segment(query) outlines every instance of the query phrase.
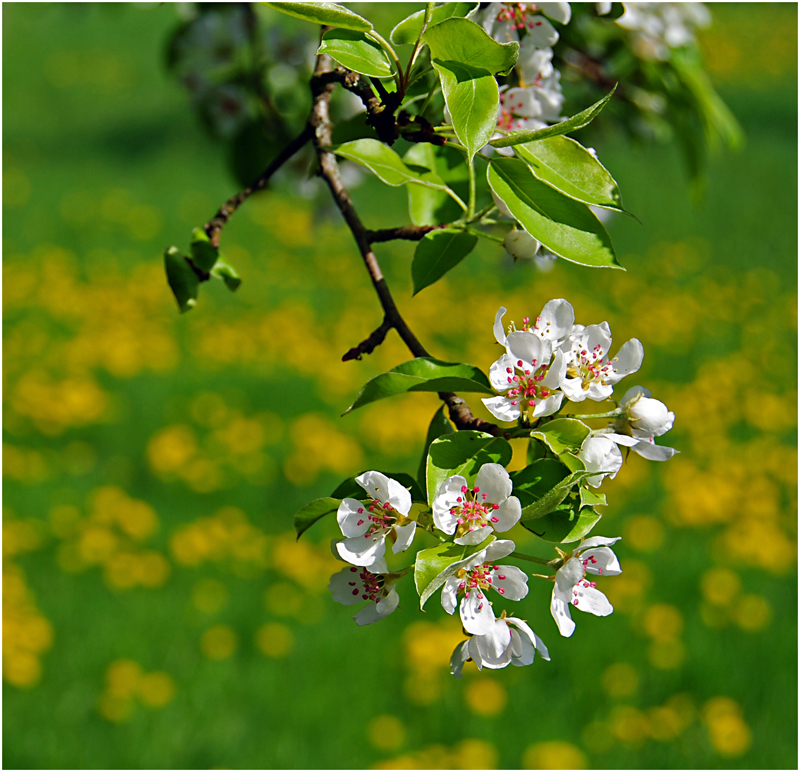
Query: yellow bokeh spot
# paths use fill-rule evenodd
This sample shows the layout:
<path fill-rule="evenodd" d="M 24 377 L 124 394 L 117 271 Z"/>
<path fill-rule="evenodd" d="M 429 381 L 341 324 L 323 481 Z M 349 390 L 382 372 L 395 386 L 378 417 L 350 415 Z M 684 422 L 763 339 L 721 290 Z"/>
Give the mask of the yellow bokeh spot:
<path fill-rule="evenodd" d="M 654 517 L 645 515 L 632 517 L 627 523 L 625 530 L 625 537 L 627 541 L 634 549 L 645 552 L 655 551 L 662 544 L 664 537 L 664 527 L 661 521 Z"/>
<path fill-rule="evenodd" d="M 741 580 L 738 574 L 725 567 L 717 567 L 706 570 L 701 579 L 701 588 L 703 596 L 708 602 L 718 606 L 726 606 L 734 600 L 741 590 Z"/>
<path fill-rule="evenodd" d="M 466 739 L 459 743 L 453 750 L 454 768 L 467 770 L 472 769 L 496 769 L 498 762 L 498 752 L 494 745 L 484 740 L 478 739 Z"/>
<path fill-rule="evenodd" d="M 668 604 L 656 604 L 648 609 L 644 615 L 643 624 L 645 632 L 651 637 L 659 641 L 666 641 L 671 640 L 679 636 L 683 628 L 683 617 L 678 608 Z"/>
<path fill-rule="evenodd" d="M 650 709 L 647 714 L 650 729 L 650 733 L 653 739 L 664 742 L 668 742 L 675 739 L 682 731 L 685 725 L 684 721 L 674 708 L 667 706 L 659 706 Z"/>
<path fill-rule="evenodd" d="M 442 687 L 441 680 L 437 672 L 428 670 L 409 673 L 403 685 L 404 692 L 408 700 L 413 703 L 419 705 L 430 705 L 436 702 L 440 697 L 442 693 Z"/>
<path fill-rule="evenodd" d="M 220 581 L 213 579 L 202 579 L 195 584 L 192 591 L 192 600 L 196 608 L 204 613 L 211 614 L 217 613 L 225 607 L 229 601 L 229 593 L 227 587 Z"/>
<path fill-rule="evenodd" d="M 33 652 L 22 650 L 16 650 L 8 655 L 4 650 L 3 663 L 3 678 L 14 686 L 29 688 L 34 686 L 40 681 L 42 673 L 41 662 Z"/>
<path fill-rule="evenodd" d="M 732 699 L 725 697 L 715 697 L 707 702 L 703 709 L 703 717 L 713 746 L 720 755 L 728 757 L 735 757 L 743 755 L 750 747 L 752 740 L 752 734 L 750 729 L 743 719 L 740 706 Z"/>
<path fill-rule="evenodd" d="M 109 693 L 122 697 L 126 697 L 132 695 L 138 688 L 143 675 L 143 671 L 140 665 L 134 661 L 126 659 L 122 659 L 112 662 L 108 667 L 105 675 Z"/>
<path fill-rule="evenodd" d="M 160 708 L 171 702 L 174 697 L 176 689 L 174 679 L 168 674 L 161 671 L 154 671 L 143 676 L 139 684 L 138 692 L 141 700 L 144 704 L 152 708 Z"/>
<path fill-rule="evenodd" d="M 104 567 L 104 577 L 107 583 L 113 588 L 123 590 L 130 589 L 136 586 L 137 582 L 137 556 L 131 553 L 121 552 L 112 556 L 107 562 Z"/>
<path fill-rule="evenodd" d="M 618 706 L 611 715 L 611 725 L 614 736 L 623 743 L 634 747 L 642 744 L 649 737 L 649 723 L 645 714 L 631 706 Z"/>
<path fill-rule="evenodd" d="M 110 692 L 101 694 L 98 700 L 98 709 L 102 716 L 113 723 L 119 723 L 128 719 L 131 715 L 134 706 L 132 700 L 128 697 L 123 697 Z"/>
<path fill-rule="evenodd" d="M 592 721 L 583 728 L 581 734 L 581 743 L 593 754 L 597 753 L 601 754 L 608 753 L 613 747 L 615 741 L 611 726 L 608 723 L 600 721 Z"/>
<path fill-rule="evenodd" d="M 384 751 L 394 751 L 402 745 L 405 738 L 406 731 L 404 725 L 396 716 L 390 715 L 378 715 L 370 721 L 367 727 L 367 736 L 369 741 L 376 749 Z"/>
<path fill-rule="evenodd" d="M 236 650 L 238 643 L 238 638 L 234 630 L 230 627 L 226 625 L 218 625 L 208 629 L 201 637 L 201 651 L 207 658 L 217 660 L 225 659 L 233 655 Z"/>
<path fill-rule="evenodd" d="M 483 675 L 479 680 L 475 680 L 467 684 L 464 691 L 464 695 L 467 705 L 472 712 L 483 716 L 492 716 L 501 713 L 505 707 L 508 699 L 505 688 L 498 682 Z"/>
<path fill-rule="evenodd" d="M 647 565 L 641 562 L 633 560 L 627 560 L 623 574 L 614 577 L 614 581 L 603 585 L 603 589 L 617 612 L 630 613 L 640 610 L 643 600 L 644 594 L 652 579 L 651 572 Z"/>
<path fill-rule="evenodd" d="M 749 594 L 742 597 L 738 602 L 734 610 L 734 617 L 737 624 L 743 629 L 749 631 L 758 631 L 763 629 L 768 626 L 772 618 L 772 611 L 768 602 L 764 597 L 754 594 Z"/>
<path fill-rule="evenodd" d="M 131 499 L 127 499 L 118 506 L 116 513 L 116 519 L 122 531 L 132 538 L 138 541 L 144 540 L 153 534 L 157 528 L 158 522 L 155 511 L 147 502 Z"/>
<path fill-rule="evenodd" d="M 156 472 L 166 474 L 177 473 L 196 455 L 197 449 L 195 434 L 190 427 L 183 425 L 174 425 L 161 430 L 150 439 L 147 449 L 147 455 L 151 466 Z"/>
<path fill-rule="evenodd" d="M 585 755 L 579 748 L 565 741 L 551 741 L 534 744 L 528 747 L 524 752 L 522 758 L 522 769 L 537 769 L 541 770 L 548 769 L 579 770 L 588 768 L 588 761 Z"/>
<path fill-rule="evenodd" d="M 602 679 L 602 683 L 603 687 L 608 694 L 613 697 L 627 697 L 633 694 L 639 686 L 639 676 L 635 668 L 628 663 L 615 663 L 608 667 L 603 674 Z"/>
<path fill-rule="evenodd" d="M 81 559 L 88 564 L 104 563 L 114 554 L 118 546 L 118 537 L 110 530 L 100 526 L 89 526 L 82 533 L 78 542 L 78 551 Z"/>
<path fill-rule="evenodd" d="M 652 665 L 659 669 L 675 669 L 681 666 L 685 658 L 685 645 L 678 639 L 663 639 L 661 640 L 654 640 L 648 649 L 648 658 Z"/>
<path fill-rule="evenodd" d="M 296 586 L 288 582 L 275 582 L 268 587 L 264 593 L 264 603 L 266 607 L 271 613 L 282 616 L 296 616 L 301 613 L 305 603 L 304 595 Z"/>
<path fill-rule="evenodd" d="M 135 575 L 138 582 L 143 586 L 151 588 L 157 588 L 163 586 L 170 574 L 170 565 L 166 558 L 158 552 L 152 551 L 147 551 L 141 553 L 137 558 L 135 565 Z"/>
<path fill-rule="evenodd" d="M 256 644 L 259 650 L 266 656 L 274 658 L 281 658 L 288 655 L 294 645 L 294 636 L 291 630 L 287 626 L 280 623 L 273 622 L 262 625 L 258 630 L 256 634 Z"/>

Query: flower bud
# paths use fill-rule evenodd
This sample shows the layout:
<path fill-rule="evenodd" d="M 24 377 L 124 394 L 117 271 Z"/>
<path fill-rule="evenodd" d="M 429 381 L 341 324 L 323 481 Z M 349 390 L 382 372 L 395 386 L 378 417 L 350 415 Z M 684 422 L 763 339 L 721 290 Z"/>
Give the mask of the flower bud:
<path fill-rule="evenodd" d="M 508 253 L 516 260 L 522 258 L 530 259 L 534 257 L 541 247 L 541 243 L 524 230 L 512 230 L 504 239 L 503 245 Z"/>
<path fill-rule="evenodd" d="M 666 405 L 660 401 L 649 397 L 649 392 L 642 390 L 629 401 L 625 400 L 624 406 L 629 418 L 630 425 L 642 436 L 653 437 L 661 436 L 672 428 L 675 416 L 673 412 L 669 411 Z"/>

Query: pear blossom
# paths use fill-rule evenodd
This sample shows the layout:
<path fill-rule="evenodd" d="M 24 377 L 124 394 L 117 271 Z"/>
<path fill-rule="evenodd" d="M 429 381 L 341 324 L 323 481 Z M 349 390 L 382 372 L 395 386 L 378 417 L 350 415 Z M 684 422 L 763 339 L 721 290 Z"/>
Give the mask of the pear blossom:
<path fill-rule="evenodd" d="M 370 567 L 385 555 L 387 537 L 393 544 L 393 552 L 398 553 L 408 549 L 415 535 L 416 522 L 408 518 L 412 503 L 410 492 L 398 482 L 377 471 L 368 471 L 356 478 L 356 482 L 371 496 L 372 502 L 365 504 L 353 498 L 345 498 L 338 507 L 337 520 L 345 538 L 336 543 L 336 549 L 343 560 L 357 566 Z"/>
<path fill-rule="evenodd" d="M 512 483 L 506 470 L 500 464 L 490 463 L 482 466 L 476 477 L 474 487 L 469 488 L 466 479 L 460 475 L 451 476 L 442 483 L 432 503 L 434 523 L 438 529 L 449 535 L 456 533 L 455 543 L 465 545 L 481 544 L 492 532 L 503 532 L 508 530 L 520 520 L 522 508 L 517 497 L 511 496 Z"/>
<path fill-rule="evenodd" d="M 451 674 L 457 679 L 461 677 L 464 664 L 472 658 L 479 670 L 485 667 L 492 669 L 499 669 L 511 664 L 518 666 L 532 665 L 536 650 L 544 660 L 550 661 L 550 657 L 546 646 L 524 620 L 513 617 L 504 617 L 504 611 L 502 616 L 495 620 L 489 632 L 484 635 L 474 635 L 456 647 L 451 658 Z"/>
<path fill-rule="evenodd" d="M 475 554 L 450 566 L 456 571 L 444 582 L 441 599 L 443 608 L 450 614 L 454 614 L 458 596 L 463 594 L 460 606 L 460 615 L 463 627 L 467 632 L 477 635 L 490 634 L 495 618 L 491 603 L 486 597 L 486 591 L 493 589 L 505 598 L 516 601 L 525 597 L 528 593 L 527 576 L 522 570 L 514 566 L 506 566 L 494 565 L 494 561 L 507 556 L 516 548 L 512 540 L 496 540 Z"/>
<path fill-rule="evenodd" d="M 559 347 L 575 329 L 574 322 L 574 310 L 570 303 L 563 298 L 550 300 L 544 307 L 542 311 L 534 320 L 531 326 L 529 317 L 524 317 L 522 330 L 536 334 L 544 340 L 550 341 L 555 349 Z M 502 319 L 508 309 L 501 306 L 497 312 L 494 324 L 494 334 L 498 343 L 505 347 L 508 339 L 504 331 Z M 517 331 L 513 322 L 509 327 L 509 333 Z"/>
<path fill-rule="evenodd" d="M 610 428 L 598 432 L 619 445 L 630 447 L 633 451 L 650 460 L 662 461 L 671 458 L 677 451 L 672 448 L 656 445 L 653 438 L 662 435 L 671 429 L 675 418 L 674 413 L 668 410 L 665 404 L 651 397 L 651 392 L 639 385 L 628 390 L 620 403 L 623 413 Z"/>
<path fill-rule="evenodd" d="M 607 616 L 613 612 L 613 608 L 604 594 L 596 588 L 596 584 L 585 580 L 586 573 L 597 575 L 617 575 L 621 573 L 620 565 L 614 553 L 609 547 L 620 539 L 595 536 L 587 539 L 574 551 L 572 556 L 560 553 L 566 558 L 564 564 L 557 570 L 551 602 L 551 613 L 563 637 L 570 637 L 573 633 L 576 626 L 570 615 L 570 605 L 582 610 L 598 616 Z"/>
<path fill-rule="evenodd" d="M 379 621 L 393 612 L 399 604 L 399 596 L 391 581 L 385 575 L 387 570 L 384 562 L 381 560 L 377 570 L 374 565 L 371 570 L 364 567 L 348 566 L 332 576 L 328 588 L 332 593 L 334 600 L 344 605 L 351 605 L 364 601 L 369 601 L 353 618 L 359 626 L 370 624 Z"/>
<path fill-rule="evenodd" d="M 537 46 L 541 48 L 554 45 L 559 39 L 558 33 L 549 21 L 535 12 L 544 8 L 538 4 L 512 3 L 489 3 L 484 16 L 484 29 L 497 41 L 501 43 L 512 42 L 519 42 L 520 38 L 519 32 L 524 30 L 527 36 L 531 37 Z M 556 21 L 565 16 L 563 10 L 559 11 L 553 8 Z M 565 3 L 551 3 L 543 5 L 554 6 L 568 5 Z"/>
<path fill-rule="evenodd" d="M 707 27 L 711 20 L 710 14 L 704 3 L 688 2 L 675 3 L 669 2 L 625 2 L 624 7 L 624 14 L 615 21 L 620 26 L 635 33 L 633 51 L 641 58 L 651 60 L 657 59 L 664 60 L 669 59 L 670 48 L 677 48 L 691 44 L 695 39 L 695 29 Z"/>
<path fill-rule="evenodd" d="M 600 486 L 604 478 L 608 475 L 612 480 L 621 468 L 623 463 L 622 454 L 614 439 L 601 430 L 588 436 L 583 442 L 577 456 L 582 460 L 587 471 L 599 473 L 585 478 L 585 482 L 595 488 Z"/>
<path fill-rule="evenodd" d="M 641 342 L 635 338 L 628 341 L 622 346 L 617 356 L 609 360 L 608 355 L 612 342 L 610 329 L 606 321 L 598 325 L 589 325 L 582 329 L 573 331 L 568 342 L 564 344 L 567 362 L 566 377 L 560 385 L 562 390 L 570 401 L 581 402 L 587 398 L 597 401 L 603 401 L 611 396 L 615 384 L 625 376 L 638 370 L 641 366 L 644 354 Z"/>

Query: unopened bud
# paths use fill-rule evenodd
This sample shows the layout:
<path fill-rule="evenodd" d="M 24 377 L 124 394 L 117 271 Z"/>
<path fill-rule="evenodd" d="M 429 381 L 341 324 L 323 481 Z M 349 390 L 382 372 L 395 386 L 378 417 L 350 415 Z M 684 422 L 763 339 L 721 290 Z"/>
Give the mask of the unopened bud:
<path fill-rule="evenodd" d="M 503 245 L 507 252 L 516 260 L 521 258 L 526 259 L 533 259 L 541 247 L 541 243 L 524 230 L 513 230 L 504 238 Z"/>

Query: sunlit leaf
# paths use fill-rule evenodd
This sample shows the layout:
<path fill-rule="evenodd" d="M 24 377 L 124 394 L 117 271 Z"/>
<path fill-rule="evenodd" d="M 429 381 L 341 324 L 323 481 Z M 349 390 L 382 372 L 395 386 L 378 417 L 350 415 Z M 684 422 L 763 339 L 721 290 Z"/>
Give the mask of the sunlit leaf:
<path fill-rule="evenodd" d="M 415 170 L 406 165 L 398 154 L 385 144 L 377 140 L 366 138 L 346 143 L 332 149 L 335 153 L 368 169 L 386 184 L 395 187 L 411 183 L 423 185 L 440 190 L 447 190 L 445 183 L 433 173 Z"/>
<path fill-rule="evenodd" d="M 372 77 L 383 78 L 392 77 L 393 73 L 392 64 L 387 54 L 381 46 L 362 32 L 346 29 L 334 29 L 325 33 L 317 54 L 327 54 L 344 67 L 359 73 Z"/>
<path fill-rule="evenodd" d="M 416 294 L 439 279 L 456 265 L 473 250 L 477 242 L 477 237 L 462 230 L 450 229 L 443 229 L 428 233 L 418 242 L 413 259 L 411 268 L 414 292 Z"/>
<path fill-rule="evenodd" d="M 430 47 L 431 59 L 449 62 L 457 62 L 470 67 L 488 71 L 490 74 L 507 73 L 514 65 L 518 57 L 519 47 L 518 42 L 498 43 L 481 26 L 472 20 L 453 16 L 437 24 L 428 27 L 423 37 L 424 42 Z"/>
<path fill-rule="evenodd" d="M 294 526 L 298 538 L 315 523 L 327 515 L 337 512 L 342 499 L 334 498 L 320 498 L 310 503 L 297 512 L 294 517 Z"/>
<path fill-rule="evenodd" d="M 262 4 L 281 12 L 300 19 L 318 24 L 365 32 L 372 29 L 372 25 L 369 21 L 343 6 L 335 3 L 319 2 L 263 2 Z"/>
<path fill-rule="evenodd" d="M 423 484 L 426 480 L 427 459 L 430 446 L 433 441 L 442 436 L 454 433 L 454 429 L 445 412 L 445 407 L 443 404 L 436 412 L 429 426 L 421 459 L 418 472 L 417 479 Z"/>
<path fill-rule="evenodd" d="M 395 26 L 391 33 L 390 40 L 395 45 L 414 44 L 423 28 L 425 11 L 421 10 L 409 16 Z M 468 17 L 478 8 L 479 3 L 447 2 L 434 9 L 429 22 L 429 27 L 453 16 Z"/>
<path fill-rule="evenodd" d="M 199 286 L 199 279 L 185 257 L 181 255 L 177 247 L 172 246 L 166 249 L 164 253 L 164 261 L 167 280 L 182 314 L 190 310 L 196 305 Z"/>

